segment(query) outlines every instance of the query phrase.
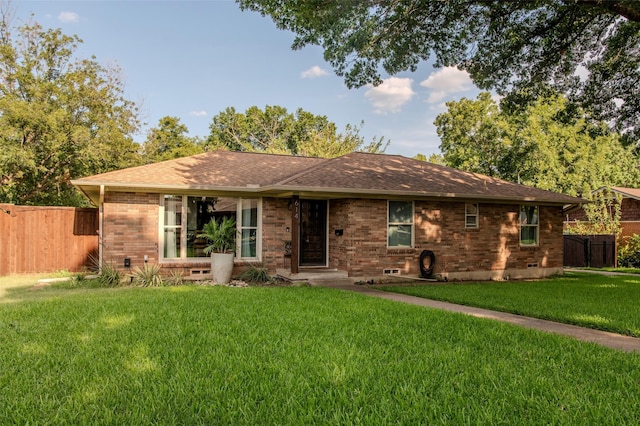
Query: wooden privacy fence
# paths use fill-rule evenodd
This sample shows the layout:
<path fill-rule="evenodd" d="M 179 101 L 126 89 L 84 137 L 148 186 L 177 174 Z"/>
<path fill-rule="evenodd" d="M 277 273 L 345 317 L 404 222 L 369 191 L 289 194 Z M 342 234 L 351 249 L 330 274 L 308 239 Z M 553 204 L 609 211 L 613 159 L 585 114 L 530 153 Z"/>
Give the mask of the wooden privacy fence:
<path fill-rule="evenodd" d="M 615 267 L 616 263 L 615 235 L 564 235 L 564 266 L 577 267 L 592 267 L 596 268 L 609 267 Z"/>
<path fill-rule="evenodd" d="M 8 204 L 0 204 L 0 275 L 19 273 L 51 272 L 61 270 L 78 271 L 91 266 L 91 256 L 96 256 L 98 249 L 98 209 L 94 208 L 19 206 Z"/>

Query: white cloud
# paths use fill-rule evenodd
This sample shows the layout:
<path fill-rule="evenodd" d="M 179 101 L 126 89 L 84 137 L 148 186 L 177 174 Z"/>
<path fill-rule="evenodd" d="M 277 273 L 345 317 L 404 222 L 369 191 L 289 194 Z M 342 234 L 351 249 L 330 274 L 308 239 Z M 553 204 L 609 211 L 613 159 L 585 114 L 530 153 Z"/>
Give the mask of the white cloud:
<path fill-rule="evenodd" d="M 199 111 L 193 111 L 189 113 L 189 115 L 199 117 L 207 116 L 207 112 L 203 110 Z"/>
<path fill-rule="evenodd" d="M 413 79 L 405 78 L 392 77 L 384 80 L 378 87 L 368 86 L 371 88 L 365 92 L 365 96 L 373 105 L 375 109 L 375 113 L 380 114 L 396 113 L 401 111 L 401 107 L 409 101 L 413 97 L 415 93 L 412 88 Z"/>
<path fill-rule="evenodd" d="M 463 92 L 473 89 L 474 85 L 467 72 L 459 70 L 454 67 L 446 67 L 433 73 L 425 80 L 420 83 L 421 86 L 431 90 L 426 102 L 433 104 L 441 101 L 451 94 Z"/>
<path fill-rule="evenodd" d="M 316 78 L 328 75 L 328 72 L 325 70 L 316 65 L 306 70 L 301 73 L 301 78 L 305 79 L 310 78 Z"/>
<path fill-rule="evenodd" d="M 80 16 L 76 13 L 75 12 L 63 11 L 58 16 L 58 18 L 61 22 L 66 23 L 75 23 L 79 22 L 80 18 Z"/>

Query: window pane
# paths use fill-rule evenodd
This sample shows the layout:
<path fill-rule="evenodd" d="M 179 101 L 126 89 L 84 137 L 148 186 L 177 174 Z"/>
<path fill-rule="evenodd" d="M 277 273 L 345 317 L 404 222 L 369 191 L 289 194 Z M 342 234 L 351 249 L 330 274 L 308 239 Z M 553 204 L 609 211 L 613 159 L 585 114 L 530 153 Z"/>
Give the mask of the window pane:
<path fill-rule="evenodd" d="M 413 223 L 413 202 L 409 202 L 389 201 L 389 223 Z"/>
<path fill-rule="evenodd" d="M 182 196 L 176 196 L 166 195 L 164 198 L 164 258 L 176 258 L 180 257 L 180 238 L 182 226 Z"/>
<path fill-rule="evenodd" d="M 477 227 L 477 216 L 466 216 L 466 227 L 473 228 Z"/>
<path fill-rule="evenodd" d="M 470 203 L 466 204 L 466 214 L 471 215 L 476 215 L 478 212 L 478 205 L 473 203 Z"/>
<path fill-rule="evenodd" d="M 205 224 L 209 222 L 214 215 L 215 205 L 217 198 L 213 197 L 188 197 L 187 202 L 187 257 L 207 257 L 208 255 L 204 253 L 204 249 L 207 245 L 207 241 L 197 237 L 202 231 Z"/>
<path fill-rule="evenodd" d="M 520 243 L 523 245 L 537 245 L 538 227 L 539 220 L 538 213 L 538 206 L 520 206 Z"/>
<path fill-rule="evenodd" d="M 258 200 L 254 199 L 246 199 L 242 201 L 242 222 L 241 226 L 246 227 L 257 227 L 257 210 Z"/>
<path fill-rule="evenodd" d="M 178 196 L 166 195 L 164 199 L 165 203 L 165 209 L 164 226 L 181 226 L 182 206 L 182 197 Z"/>
<path fill-rule="evenodd" d="M 388 241 L 388 247 L 396 247 L 400 246 L 405 247 L 411 247 L 412 240 L 411 236 L 412 226 L 410 225 L 389 225 L 388 234 L 389 232 Z"/>
<path fill-rule="evenodd" d="M 523 225 L 538 225 L 538 206 L 521 206 L 520 213 L 520 223 Z"/>
<path fill-rule="evenodd" d="M 180 257 L 180 237 L 181 227 L 175 227 L 173 228 L 165 228 L 164 235 L 164 258 L 176 258 Z"/>
<path fill-rule="evenodd" d="M 522 245 L 537 245 L 537 226 L 522 226 L 521 231 L 521 235 L 520 237 Z"/>
<path fill-rule="evenodd" d="M 241 235 L 241 258 L 253 258 L 257 257 L 256 253 L 257 229 L 243 229 Z"/>

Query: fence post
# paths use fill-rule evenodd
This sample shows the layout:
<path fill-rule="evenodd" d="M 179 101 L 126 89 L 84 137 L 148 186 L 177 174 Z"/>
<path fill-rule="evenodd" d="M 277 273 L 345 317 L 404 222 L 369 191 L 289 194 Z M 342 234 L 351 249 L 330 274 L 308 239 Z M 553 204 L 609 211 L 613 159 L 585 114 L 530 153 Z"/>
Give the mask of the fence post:
<path fill-rule="evenodd" d="M 587 237 L 584 242 L 584 245 L 586 266 L 589 267 L 591 266 L 591 242 L 589 237 Z"/>

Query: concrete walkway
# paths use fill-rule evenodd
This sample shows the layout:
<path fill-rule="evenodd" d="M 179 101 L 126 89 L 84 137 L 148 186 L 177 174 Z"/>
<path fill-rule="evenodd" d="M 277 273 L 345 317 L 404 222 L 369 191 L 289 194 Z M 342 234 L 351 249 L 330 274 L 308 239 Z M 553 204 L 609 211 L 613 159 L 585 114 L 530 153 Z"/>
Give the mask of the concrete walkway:
<path fill-rule="evenodd" d="M 365 285 L 342 284 L 329 286 L 331 287 L 389 300 L 448 311 L 461 313 L 477 317 L 486 318 L 509 323 L 531 329 L 539 330 L 571 337 L 582 341 L 593 342 L 611 348 L 623 351 L 640 353 L 640 339 L 628 336 L 550 321 L 467 306 L 421 298 L 413 296 L 382 291 Z"/>

